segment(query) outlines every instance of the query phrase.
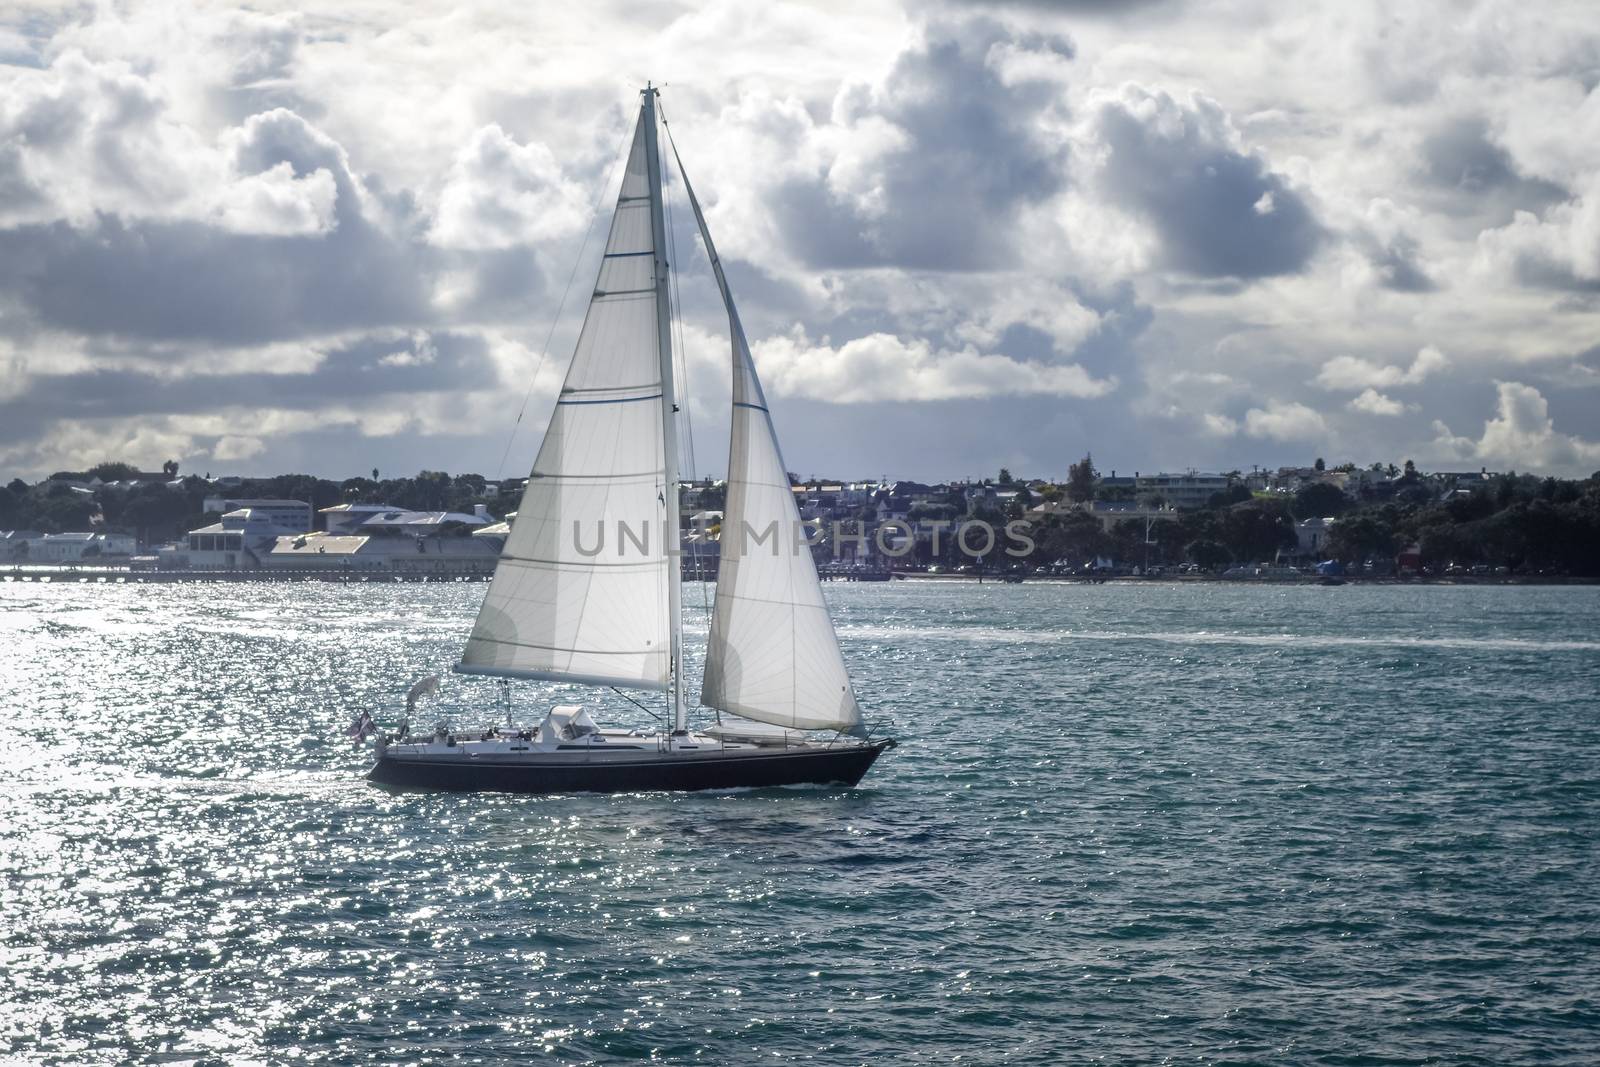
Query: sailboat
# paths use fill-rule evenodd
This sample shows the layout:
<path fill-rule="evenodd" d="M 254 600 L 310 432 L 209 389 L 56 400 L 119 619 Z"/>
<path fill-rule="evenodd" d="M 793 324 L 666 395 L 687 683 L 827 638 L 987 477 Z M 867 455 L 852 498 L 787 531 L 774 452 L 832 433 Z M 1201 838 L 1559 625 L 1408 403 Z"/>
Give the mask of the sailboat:
<path fill-rule="evenodd" d="M 415 701 L 436 687 L 429 678 L 413 687 L 405 727 L 378 740 L 371 780 L 398 787 L 529 792 L 691 790 L 857 782 L 895 741 L 866 730 L 829 615 L 761 386 L 720 259 L 674 144 L 672 153 L 728 315 L 733 375 L 730 450 L 717 582 L 699 702 L 715 712 L 715 724 L 691 731 L 685 695 L 681 593 L 678 451 L 668 258 L 655 87 L 646 87 L 588 313 L 517 513 L 456 673 L 664 693 L 662 726 L 651 730 L 602 729 L 581 705 L 557 705 L 535 727 L 494 729 L 460 736 L 445 723 L 418 737 L 408 727 Z"/>

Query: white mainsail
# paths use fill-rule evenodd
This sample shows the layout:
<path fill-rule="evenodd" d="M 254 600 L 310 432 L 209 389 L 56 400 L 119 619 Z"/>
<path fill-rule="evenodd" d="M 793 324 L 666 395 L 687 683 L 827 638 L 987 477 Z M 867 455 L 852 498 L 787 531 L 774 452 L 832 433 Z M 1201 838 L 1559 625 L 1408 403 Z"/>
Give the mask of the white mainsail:
<path fill-rule="evenodd" d="M 861 715 L 823 598 L 811 550 L 807 544 L 767 405 L 732 296 L 700 207 L 679 158 L 678 168 L 729 316 L 733 369 L 732 428 L 718 579 L 700 702 L 752 720 L 798 729 L 861 731 Z"/>
<path fill-rule="evenodd" d="M 665 256 L 659 253 L 659 179 L 651 173 L 656 162 L 653 98 L 648 98 L 635 133 L 596 286 L 576 349 L 498 566 L 458 667 L 458 672 L 655 689 L 667 689 L 674 665 L 676 592 L 677 486 L 665 418 L 671 402 L 671 383 L 662 375 L 671 358 L 660 349 L 665 335 Z"/>

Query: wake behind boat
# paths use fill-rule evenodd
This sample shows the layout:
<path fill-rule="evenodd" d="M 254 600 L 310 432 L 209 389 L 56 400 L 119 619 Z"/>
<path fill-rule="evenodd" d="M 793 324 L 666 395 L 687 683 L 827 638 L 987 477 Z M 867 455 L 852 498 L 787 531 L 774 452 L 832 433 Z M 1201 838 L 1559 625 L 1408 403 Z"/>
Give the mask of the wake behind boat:
<path fill-rule="evenodd" d="M 717 725 L 691 733 L 683 690 L 678 455 L 670 289 L 655 89 L 647 87 L 588 313 L 524 494 L 457 673 L 661 691 L 670 728 L 654 732 L 601 730 L 580 706 L 557 705 L 535 726 L 458 735 L 446 723 L 420 737 L 409 731 L 410 711 L 437 683 L 426 679 L 408 697 L 407 727 L 378 741 L 371 780 L 400 787 L 528 792 L 682 790 L 857 782 L 894 740 L 869 736 L 845 667 L 748 345 L 705 219 L 679 159 L 678 169 L 728 315 L 733 367 L 732 427 L 717 587 L 699 703 L 716 711 Z"/>

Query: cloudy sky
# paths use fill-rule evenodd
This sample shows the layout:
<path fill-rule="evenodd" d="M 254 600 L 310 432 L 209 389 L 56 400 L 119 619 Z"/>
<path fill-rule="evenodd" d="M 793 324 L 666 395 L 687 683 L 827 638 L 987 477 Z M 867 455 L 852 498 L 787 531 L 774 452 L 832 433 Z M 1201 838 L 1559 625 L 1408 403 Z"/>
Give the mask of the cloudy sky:
<path fill-rule="evenodd" d="M 341 4 L 337 17 L 260 4 L 33 5 L 12 1 L 0 16 L 0 474 L 34 476 L 114 458 L 202 473 L 474 471 L 509 476 L 529 467 L 581 314 L 597 248 L 585 233 L 608 190 L 645 78 L 666 84 L 662 102 L 728 269 L 793 469 L 802 475 L 956 477 L 1012 470 L 1057 478 L 1087 449 L 1104 469 L 1225 469 L 1343 459 L 1581 474 L 1600 468 L 1600 29 L 1590 1 L 1283 4 L 1266 0 L 765 3 L 485 4 Z M 727 345 L 708 271 L 678 210 L 684 339 L 698 473 L 722 468 Z M 577 263 L 576 298 L 555 312 Z"/>

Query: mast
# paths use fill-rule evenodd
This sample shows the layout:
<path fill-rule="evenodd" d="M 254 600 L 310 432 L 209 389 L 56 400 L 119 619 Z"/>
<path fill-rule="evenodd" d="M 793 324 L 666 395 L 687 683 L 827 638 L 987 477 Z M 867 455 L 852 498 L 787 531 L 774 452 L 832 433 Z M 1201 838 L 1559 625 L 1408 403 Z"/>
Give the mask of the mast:
<path fill-rule="evenodd" d="M 666 231 L 662 199 L 661 163 L 659 154 L 655 103 L 658 92 L 649 83 L 643 93 L 643 121 L 653 240 L 653 270 L 656 298 L 665 468 L 663 501 L 667 515 L 663 531 L 668 573 L 668 628 L 670 635 L 670 696 L 675 734 L 687 730 L 687 712 L 682 695 L 682 653 L 680 519 L 675 387 L 674 382 Z"/>

